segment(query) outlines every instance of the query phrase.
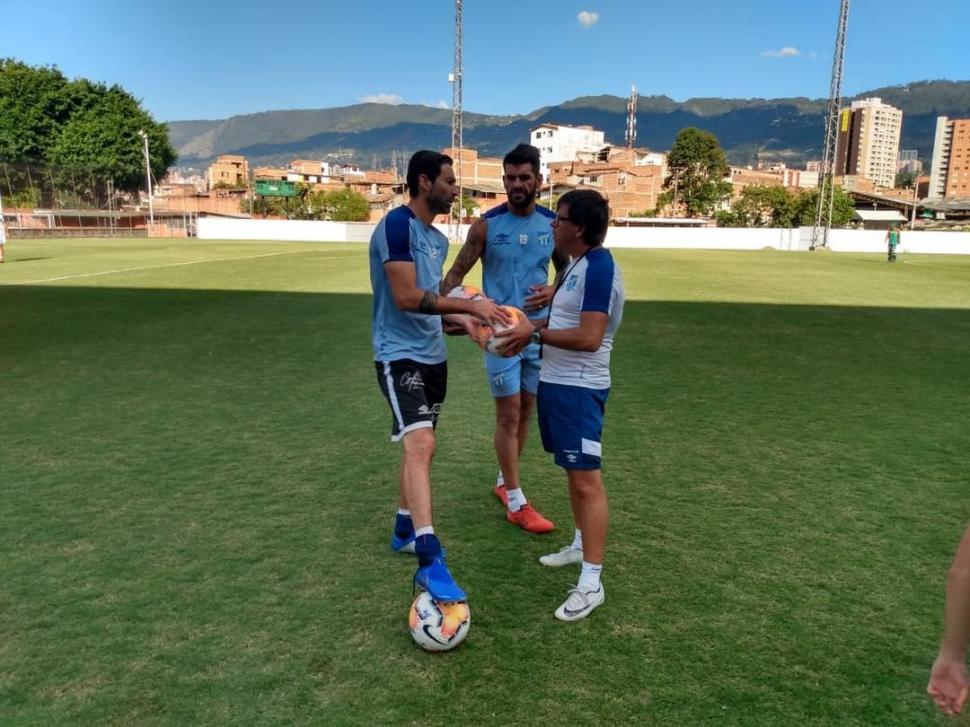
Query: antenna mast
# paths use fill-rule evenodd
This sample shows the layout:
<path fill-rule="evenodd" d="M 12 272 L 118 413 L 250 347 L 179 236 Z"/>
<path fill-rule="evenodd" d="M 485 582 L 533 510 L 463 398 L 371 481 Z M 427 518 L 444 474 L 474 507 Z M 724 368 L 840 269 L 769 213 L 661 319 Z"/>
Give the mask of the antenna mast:
<path fill-rule="evenodd" d="M 828 105 L 822 163 L 819 173 L 819 202 L 809 250 L 828 247 L 828 241 L 834 203 L 834 168 L 837 149 L 838 128 L 842 99 L 842 87 L 844 71 L 844 60 L 850 0 L 841 0 L 840 12 L 834 53 Z"/>
<path fill-rule="evenodd" d="M 452 83 L 453 91 L 452 114 L 452 148 L 457 154 L 455 171 L 459 184 L 459 195 L 457 209 L 452 209 L 450 237 L 453 242 L 462 242 L 459 238 L 461 219 L 463 211 L 463 130 L 462 85 L 463 76 L 462 43 L 463 28 L 462 13 L 462 0 L 455 0 L 455 39 L 453 69 L 449 79 Z"/>
<path fill-rule="evenodd" d="M 625 140 L 628 148 L 634 148 L 636 144 L 637 128 L 637 117 L 638 95 L 635 84 L 631 88 L 631 94 L 628 103 L 628 116 L 625 135 Z"/>

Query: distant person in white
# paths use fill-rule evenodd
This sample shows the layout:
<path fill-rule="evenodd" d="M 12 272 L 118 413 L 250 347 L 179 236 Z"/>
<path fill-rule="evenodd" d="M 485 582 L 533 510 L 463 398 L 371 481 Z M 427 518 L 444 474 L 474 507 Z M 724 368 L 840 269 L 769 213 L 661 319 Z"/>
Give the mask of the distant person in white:
<path fill-rule="evenodd" d="M 610 252 L 603 247 L 609 219 L 608 202 L 594 190 L 579 190 L 566 193 L 559 201 L 553 227 L 555 246 L 573 259 L 557 285 L 551 301 L 549 318 L 537 324 L 529 339 L 518 333 L 510 338 L 509 349 L 514 351 L 530 341 L 542 344 L 542 362 L 537 397 L 539 426 L 544 449 L 554 454 L 554 461 L 566 470 L 575 528 L 574 542 L 555 553 L 540 557 L 541 564 L 555 567 L 581 563 L 580 580 L 554 614 L 563 621 L 581 620 L 606 600 L 601 575 L 608 524 L 608 505 L 601 472 L 601 439 L 605 406 L 611 385 L 610 360 L 614 336 L 623 316 L 624 296 L 622 276 Z"/>

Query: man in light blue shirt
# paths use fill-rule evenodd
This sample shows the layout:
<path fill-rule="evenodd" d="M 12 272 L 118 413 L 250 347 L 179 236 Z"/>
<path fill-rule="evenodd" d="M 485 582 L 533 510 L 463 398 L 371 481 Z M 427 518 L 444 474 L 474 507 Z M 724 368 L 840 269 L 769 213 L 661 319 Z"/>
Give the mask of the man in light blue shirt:
<path fill-rule="evenodd" d="M 407 180 L 410 202 L 389 212 L 376 227 L 370 242 L 370 274 L 373 293 L 372 338 L 378 383 L 392 413 L 391 439 L 404 444 L 400 469 L 400 504 L 390 545 L 395 551 L 417 554 L 419 564 L 414 583 L 428 591 L 435 600 L 446 602 L 466 600 L 466 594 L 453 579 L 432 524 L 430 469 L 435 447 L 435 429 L 447 389 L 446 347 L 442 335 L 441 313 L 469 314 L 489 323 L 511 323 L 510 316 L 491 300 L 472 301 L 441 296 L 437 292 L 448 247 L 447 238 L 432 226 L 435 215 L 448 212 L 458 193 L 451 157 L 425 149 L 414 154 L 409 161 Z"/>
<path fill-rule="evenodd" d="M 551 258 L 558 271 L 568 262 L 566 256 L 555 251 L 552 240 L 553 211 L 535 203 L 540 180 L 540 155 L 535 147 L 521 143 L 503 158 L 503 179 L 508 201 L 491 210 L 472 225 L 465 243 L 444 280 L 441 290 L 446 293 L 461 282 L 477 261 L 482 260 L 484 293 L 498 303 L 520 308 L 533 320 L 544 319 L 553 288 L 549 284 L 549 263 Z M 485 367 L 495 404 L 496 420 L 494 444 L 500 469 L 494 492 L 506 506 L 506 519 L 531 533 L 548 533 L 555 526 L 529 503 L 520 482 L 519 459 L 525 444 L 539 379 L 539 347 L 531 344 L 515 355 L 506 358 L 485 352 Z"/>

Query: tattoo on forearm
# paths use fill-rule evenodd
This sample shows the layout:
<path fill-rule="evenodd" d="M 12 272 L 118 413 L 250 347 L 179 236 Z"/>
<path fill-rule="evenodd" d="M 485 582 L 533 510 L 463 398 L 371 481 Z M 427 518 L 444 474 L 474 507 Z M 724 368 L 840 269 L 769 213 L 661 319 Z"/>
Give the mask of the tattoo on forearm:
<path fill-rule="evenodd" d="M 425 314 L 433 314 L 437 312 L 437 305 L 438 295 L 431 291 L 424 291 L 418 306 L 418 312 Z"/>

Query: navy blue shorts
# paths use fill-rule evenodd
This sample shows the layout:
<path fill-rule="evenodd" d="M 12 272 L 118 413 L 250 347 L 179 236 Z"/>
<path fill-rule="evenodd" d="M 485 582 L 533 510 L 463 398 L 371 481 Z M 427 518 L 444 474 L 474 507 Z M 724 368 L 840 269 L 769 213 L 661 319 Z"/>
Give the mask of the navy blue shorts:
<path fill-rule="evenodd" d="M 605 407 L 610 389 L 594 389 L 550 383 L 539 381 L 537 399 L 538 419 L 542 443 L 545 451 L 553 453 L 555 463 L 568 470 L 597 470 L 601 468 L 601 440 Z"/>

